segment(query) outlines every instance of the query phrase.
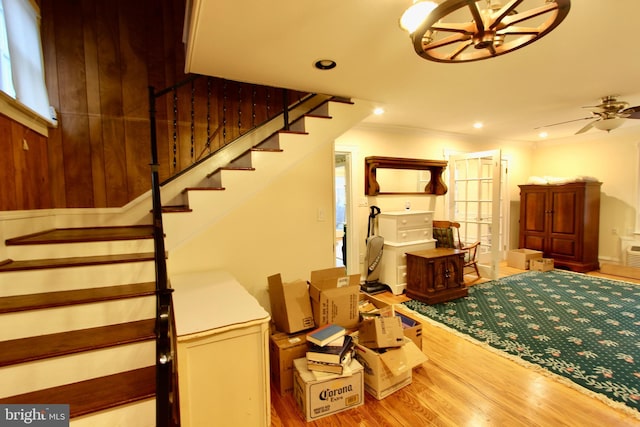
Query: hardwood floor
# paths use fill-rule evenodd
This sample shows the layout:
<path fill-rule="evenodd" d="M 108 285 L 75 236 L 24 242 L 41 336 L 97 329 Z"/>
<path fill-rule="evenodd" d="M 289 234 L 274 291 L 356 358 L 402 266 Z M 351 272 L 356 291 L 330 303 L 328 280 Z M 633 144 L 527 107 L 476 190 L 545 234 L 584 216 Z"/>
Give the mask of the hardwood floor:
<path fill-rule="evenodd" d="M 423 350 L 430 359 L 423 366 L 414 370 L 412 384 L 379 401 L 365 393 L 365 402 L 363 406 L 307 423 L 302 419 L 291 393 L 283 397 L 274 389 L 271 394 L 271 426 L 294 426 L 298 425 L 321 426 L 478 426 L 640 426 L 640 420 L 542 374 L 527 368 L 435 326 L 425 323 L 423 327 Z M 378 296 L 394 303 L 402 302 L 407 298 L 386 293 Z M 500 274 L 504 276 L 522 272 L 502 265 Z M 636 283 L 640 281 L 596 273 L 592 274 Z"/>

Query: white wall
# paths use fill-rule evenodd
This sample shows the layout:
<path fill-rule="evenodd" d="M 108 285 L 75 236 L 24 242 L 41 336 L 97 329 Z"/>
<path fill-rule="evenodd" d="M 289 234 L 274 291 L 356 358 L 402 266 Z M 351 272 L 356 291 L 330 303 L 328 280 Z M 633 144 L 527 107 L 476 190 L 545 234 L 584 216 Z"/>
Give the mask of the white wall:
<path fill-rule="evenodd" d="M 368 156 L 384 156 L 444 160 L 448 152 L 473 152 L 499 149 L 509 162 L 508 195 L 510 202 L 510 248 L 516 248 L 518 243 L 519 193 L 518 184 L 525 184 L 531 175 L 548 175 L 559 176 L 586 175 L 595 176 L 603 182 L 602 186 L 600 253 L 601 259 L 616 259 L 618 255 L 618 237 L 611 234 L 614 227 L 621 234 L 630 234 L 635 228 L 636 182 L 638 154 L 637 143 L 639 138 L 634 135 L 607 139 L 606 133 L 596 134 L 577 143 L 536 144 L 486 140 L 406 128 L 384 128 L 368 125 L 361 125 L 346 132 L 335 141 L 335 150 L 352 152 L 352 188 L 351 201 L 355 214 L 349 227 L 350 232 L 356 232 L 358 261 L 363 261 L 370 205 L 377 205 L 383 210 L 402 210 L 408 200 L 413 210 L 434 210 L 437 217 L 445 215 L 445 197 L 426 195 L 365 197 L 364 192 L 364 158 Z M 285 281 L 309 278 L 310 271 L 334 266 L 334 144 L 328 143 L 317 152 L 274 181 L 269 187 L 187 245 L 171 252 L 168 262 L 170 274 L 221 267 L 232 272 L 268 310 L 267 276 L 281 272 Z M 359 263 L 359 271 L 348 271 L 363 274 L 363 265 Z M 324 215 L 324 220 L 318 220 L 319 212 Z"/>
<path fill-rule="evenodd" d="M 622 128 L 609 133 L 593 130 L 575 142 L 541 144 L 534 152 L 532 167 L 532 174 L 538 176 L 550 176 L 569 177 L 577 175 L 593 176 L 602 182 L 601 195 L 599 253 L 600 259 L 604 261 L 610 260 L 616 262 L 620 260 L 619 246 L 620 236 L 631 236 L 636 229 L 636 211 L 638 190 L 637 186 L 638 166 L 638 145 L 640 137 L 637 130 Z"/>
<path fill-rule="evenodd" d="M 467 153 L 497 149 L 501 149 L 502 156 L 509 160 L 509 194 L 505 196 L 511 201 L 520 199 L 517 184 L 524 183 L 530 174 L 530 160 L 532 153 L 532 144 L 523 143 L 494 142 L 485 140 L 480 137 L 474 138 L 406 128 L 385 128 L 367 125 L 362 125 L 348 131 L 336 140 L 337 151 L 352 151 L 353 185 L 354 191 L 351 198 L 351 202 L 355 208 L 355 217 L 349 229 L 360 233 L 357 239 L 360 262 L 365 253 L 365 238 L 367 234 L 369 206 L 376 205 L 383 211 L 404 210 L 405 202 L 409 201 L 412 209 L 435 211 L 435 218 L 444 218 L 446 210 L 445 197 L 428 195 L 385 195 L 370 197 L 364 196 L 364 158 L 370 156 L 380 156 L 442 160 L 446 160 L 447 154 L 452 152 Z M 512 248 L 517 246 L 517 228 L 519 212 L 516 208 L 515 217 L 513 213 L 510 223 Z M 360 274 L 365 270 L 360 263 Z"/>
<path fill-rule="evenodd" d="M 235 276 L 260 303 L 266 310 L 270 307 L 267 289 L 267 276 L 281 272 L 284 282 L 299 279 L 308 280 L 310 271 L 333 267 L 335 263 L 334 249 L 333 196 L 333 142 L 328 142 L 277 179 L 263 191 L 188 243 L 170 252 L 168 263 L 169 274 L 210 269 L 223 269 Z"/>

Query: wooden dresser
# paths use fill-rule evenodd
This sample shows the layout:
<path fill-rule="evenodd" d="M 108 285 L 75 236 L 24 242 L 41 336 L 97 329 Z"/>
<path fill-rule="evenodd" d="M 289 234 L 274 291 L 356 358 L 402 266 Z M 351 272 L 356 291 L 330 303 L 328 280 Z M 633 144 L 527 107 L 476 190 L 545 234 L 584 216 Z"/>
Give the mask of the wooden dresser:
<path fill-rule="evenodd" d="M 379 233 L 384 239 L 383 257 L 381 263 L 380 281 L 388 286 L 394 295 L 402 294 L 406 287 L 407 276 L 406 253 L 434 248 L 436 244 L 432 231 L 433 211 L 406 210 L 404 211 L 394 211 L 381 213 L 378 218 Z"/>
<path fill-rule="evenodd" d="M 575 182 L 564 184 L 542 185 L 520 185 L 520 202 L 519 247 L 542 251 L 544 257 L 553 258 L 555 267 L 564 268 L 579 272 L 593 271 L 599 269 L 598 253 L 600 198 L 601 182 Z"/>
<path fill-rule="evenodd" d="M 465 285 L 463 269 L 465 252 L 455 249 L 438 248 L 407 253 L 407 281 L 406 296 L 430 304 L 440 303 L 467 296 L 468 290 Z"/>

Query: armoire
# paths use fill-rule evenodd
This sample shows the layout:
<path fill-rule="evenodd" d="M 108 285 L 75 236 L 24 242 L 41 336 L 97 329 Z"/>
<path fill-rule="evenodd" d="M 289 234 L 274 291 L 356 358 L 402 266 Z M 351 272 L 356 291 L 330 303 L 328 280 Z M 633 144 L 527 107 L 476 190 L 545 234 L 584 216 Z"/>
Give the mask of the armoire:
<path fill-rule="evenodd" d="M 600 211 L 600 190 L 602 183 L 594 181 L 577 181 L 562 184 L 520 185 L 520 204 L 519 247 L 542 251 L 545 258 L 553 258 L 555 267 L 580 272 L 592 271 L 599 269 L 598 254 L 598 247 Z"/>

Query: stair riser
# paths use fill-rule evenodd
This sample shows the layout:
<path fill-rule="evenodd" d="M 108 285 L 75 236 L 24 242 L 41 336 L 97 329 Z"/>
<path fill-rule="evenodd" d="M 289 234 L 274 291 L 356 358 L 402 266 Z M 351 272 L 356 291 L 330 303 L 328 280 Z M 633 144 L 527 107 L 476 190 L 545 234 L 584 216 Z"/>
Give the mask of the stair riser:
<path fill-rule="evenodd" d="M 71 419 L 70 427 L 108 427 L 119 426 L 156 427 L 155 416 L 156 414 L 155 399 L 148 399 L 143 401 L 121 406 L 116 408 L 85 416 Z"/>
<path fill-rule="evenodd" d="M 0 341 L 9 340 L 62 332 L 110 325 L 140 320 L 155 318 L 156 300 L 155 296 L 142 297 L 71 306 L 4 314 L 0 318 Z"/>
<path fill-rule="evenodd" d="M 21 295 L 77 289 L 108 286 L 119 284 L 137 283 L 155 281 L 155 266 L 152 260 L 142 262 L 108 264 L 102 265 L 21 271 L 4 272 L 0 274 L 0 297 L 5 296 Z"/>
<path fill-rule="evenodd" d="M 8 246 L 7 249 L 8 257 L 13 260 L 52 259 L 72 257 L 81 257 L 90 254 L 93 256 L 136 253 L 142 253 L 153 252 L 154 248 L 154 243 L 152 239 L 145 239 L 143 240 L 129 240 L 102 242 L 86 242 L 59 244 L 24 245 Z"/>
<path fill-rule="evenodd" d="M 139 343 L 55 358 L 0 368 L 0 398 L 57 386 L 153 365 L 155 364 L 155 341 Z"/>

